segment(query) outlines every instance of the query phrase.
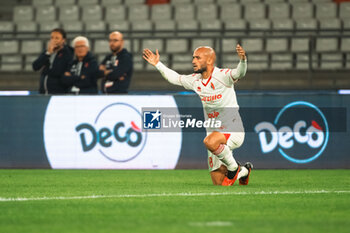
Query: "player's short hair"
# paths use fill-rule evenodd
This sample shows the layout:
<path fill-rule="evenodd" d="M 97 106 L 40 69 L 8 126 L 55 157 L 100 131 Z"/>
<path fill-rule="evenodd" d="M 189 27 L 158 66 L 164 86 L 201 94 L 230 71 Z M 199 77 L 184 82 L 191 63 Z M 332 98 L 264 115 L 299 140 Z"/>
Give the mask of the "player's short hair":
<path fill-rule="evenodd" d="M 57 32 L 61 34 L 64 39 L 66 39 L 67 34 L 66 33 L 64 29 L 60 28 L 56 28 L 52 30 L 51 33 L 53 32 Z"/>
<path fill-rule="evenodd" d="M 86 37 L 82 36 L 77 36 L 72 42 L 72 46 L 74 49 L 76 42 L 80 41 L 84 41 L 86 46 L 89 48 L 90 48 L 89 41 Z"/>

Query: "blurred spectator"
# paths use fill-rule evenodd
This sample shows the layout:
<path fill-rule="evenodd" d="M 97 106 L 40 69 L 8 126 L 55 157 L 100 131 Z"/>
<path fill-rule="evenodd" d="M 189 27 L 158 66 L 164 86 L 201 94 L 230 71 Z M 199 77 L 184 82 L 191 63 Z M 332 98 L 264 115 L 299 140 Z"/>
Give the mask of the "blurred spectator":
<path fill-rule="evenodd" d="M 82 36 L 78 36 L 73 40 L 72 45 L 74 49 L 75 57 L 73 61 L 69 66 L 64 75 L 62 80 L 65 85 L 69 86 L 69 93 L 80 94 L 98 94 L 97 84 L 97 80 L 99 73 L 98 64 L 96 60 L 93 56 L 89 51 L 90 48 L 88 39 Z"/>
<path fill-rule="evenodd" d="M 124 47 L 124 42 L 122 33 L 116 31 L 109 34 L 109 43 L 110 49 L 112 53 L 106 56 L 102 62 L 99 68 L 102 74 L 101 75 L 103 78 L 101 84 L 101 86 L 103 93 L 127 93 L 130 84 L 131 78 L 133 71 L 133 66 L 132 55 Z"/>
<path fill-rule="evenodd" d="M 68 66 L 71 62 L 73 58 L 73 53 L 72 48 L 66 45 L 66 33 L 63 29 L 58 28 L 51 30 L 51 37 L 46 50 L 41 54 L 39 56 L 32 64 L 34 71 L 41 70 L 39 94 L 62 94 L 67 93 L 68 89 L 62 82 L 62 78 L 65 70 L 67 70 Z"/>

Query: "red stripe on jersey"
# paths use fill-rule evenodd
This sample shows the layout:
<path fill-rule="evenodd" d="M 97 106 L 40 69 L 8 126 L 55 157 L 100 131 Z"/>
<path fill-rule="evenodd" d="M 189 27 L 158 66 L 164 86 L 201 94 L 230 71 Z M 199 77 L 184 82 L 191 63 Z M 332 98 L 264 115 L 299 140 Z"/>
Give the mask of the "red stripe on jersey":
<path fill-rule="evenodd" d="M 226 87 L 229 88 L 231 88 L 231 86 L 228 86 L 220 80 L 215 78 L 216 77 L 212 78 Z"/>
<path fill-rule="evenodd" d="M 227 69 L 228 70 L 224 73 L 226 74 L 231 70 Z"/>
<path fill-rule="evenodd" d="M 239 80 L 240 79 L 235 79 L 232 75 L 232 71 L 231 69 L 230 76 L 233 82 L 238 82 Z"/>
<path fill-rule="evenodd" d="M 214 91 L 215 89 L 215 87 L 213 83 L 211 81 L 211 86 Z"/>

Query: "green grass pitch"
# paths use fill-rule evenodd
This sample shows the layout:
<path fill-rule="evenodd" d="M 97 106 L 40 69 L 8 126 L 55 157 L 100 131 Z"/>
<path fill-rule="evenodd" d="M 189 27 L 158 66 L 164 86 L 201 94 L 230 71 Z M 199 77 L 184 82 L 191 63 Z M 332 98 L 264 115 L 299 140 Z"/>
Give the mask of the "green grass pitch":
<path fill-rule="evenodd" d="M 162 233 L 181 232 L 247 232 L 251 233 L 264 232 L 349 232 L 350 226 L 350 170 L 253 170 L 249 186 L 239 186 L 238 182 L 232 187 L 212 186 L 208 170 L 202 170 L 55 170 L 0 170 L 0 233 L 22 232 L 48 232 L 52 233 L 57 232 L 132 232 Z"/>

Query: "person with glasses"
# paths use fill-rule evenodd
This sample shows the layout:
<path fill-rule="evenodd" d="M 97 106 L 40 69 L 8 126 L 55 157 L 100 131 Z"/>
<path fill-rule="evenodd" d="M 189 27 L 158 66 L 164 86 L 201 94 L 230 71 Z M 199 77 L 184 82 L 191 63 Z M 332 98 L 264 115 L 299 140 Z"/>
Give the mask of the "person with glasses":
<path fill-rule="evenodd" d="M 108 94 L 124 94 L 128 93 L 129 86 L 133 72 L 133 65 L 132 54 L 127 51 L 124 47 L 124 43 L 123 34 L 118 31 L 115 31 L 109 34 L 109 45 L 111 53 L 106 56 L 102 62 L 99 67 L 100 71 L 100 76 L 102 77 L 101 86 L 102 92 Z"/>

